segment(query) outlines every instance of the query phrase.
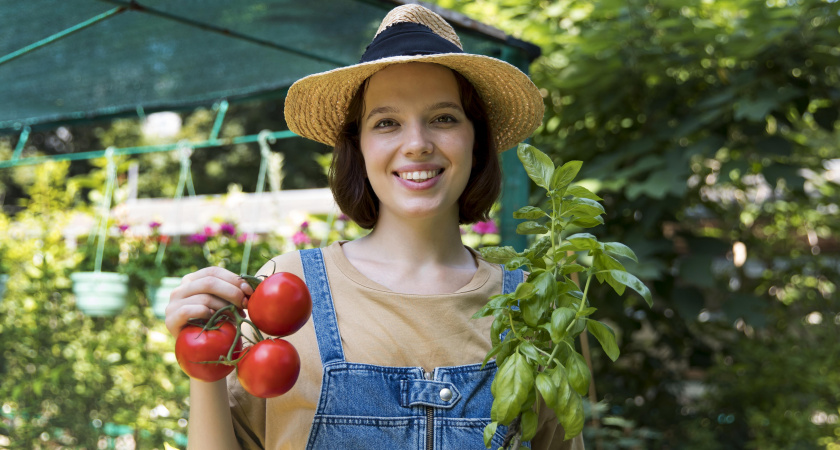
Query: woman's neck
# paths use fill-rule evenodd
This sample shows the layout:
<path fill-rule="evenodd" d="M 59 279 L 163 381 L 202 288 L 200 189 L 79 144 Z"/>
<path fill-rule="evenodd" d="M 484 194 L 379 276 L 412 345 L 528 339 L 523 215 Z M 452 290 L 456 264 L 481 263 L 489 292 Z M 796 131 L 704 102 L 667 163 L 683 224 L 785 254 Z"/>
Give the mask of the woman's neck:
<path fill-rule="evenodd" d="M 437 294 L 454 292 L 469 283 L 477 269 L 477 263 L 472 253 L 463 246 L 457 218 L 446 220 L 439 218 L 435 220 L 392 220 L 386 216 L 380 216 L 376 226 L 368 236 L 343 244 L 343 251 L 349 262 L 366 277 L 396 292 L 419 294 Z"/>
<path fill-rule="evenodd" d="M 472 255 L 463 247 L 457 214 L 448 216 L 407 220 L 383 213 L 372 232 L 359 243 L 384 259 L 409 263 L 414 265 L 435 264 L 454 266 L 473 263 Z"/>

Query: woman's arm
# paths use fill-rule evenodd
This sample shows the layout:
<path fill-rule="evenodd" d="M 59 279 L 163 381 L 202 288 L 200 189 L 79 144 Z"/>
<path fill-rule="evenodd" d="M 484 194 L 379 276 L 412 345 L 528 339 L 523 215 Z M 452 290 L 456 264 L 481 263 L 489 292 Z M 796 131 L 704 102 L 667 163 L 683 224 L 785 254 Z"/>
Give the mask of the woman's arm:
<path fill-rule="evenodd" d="M 226 379 L 210 383 L 198 380 L 190 379 L 190 413 L 188 433 L 188 449 L 220 449 L 224 450 L 240 448 L 234 432 L 228 399 Z"/>
<path fill-rule="evenodd" d="M 242 308 L 245 295 L 254 292 L 236 274 L 218 267 L 209 267 L 187 275 L 183 278 L 180 286 L 173 290 L 166 311 L 166 324 L 169 331 L 175 338 L 190 318 L 208 318 L 217 310 L 229 304 Z M 188 449 L 239 449 L 233 426 L 227 391 L 226 378 L 212 383 L 190 379 L 190 413 L 188 435 Z"/>

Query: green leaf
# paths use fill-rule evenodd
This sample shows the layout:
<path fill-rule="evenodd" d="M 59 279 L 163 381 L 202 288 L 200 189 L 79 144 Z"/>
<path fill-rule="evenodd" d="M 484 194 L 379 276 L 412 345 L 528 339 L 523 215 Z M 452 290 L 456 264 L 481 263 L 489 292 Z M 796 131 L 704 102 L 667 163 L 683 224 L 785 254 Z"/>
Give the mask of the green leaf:
<path fill-rule="evenodd" d="M 578 198 L 586 198 L 592 200 L 599 201 L 604 200 L 598 196 L 587 189 L 583 187 L 578 185 L 574 185 L 569 187 L 566 191 L 566 195 L 571 195 Z"/>
<path fill-rule="evenodd" d="M 537 349 L 531 342 L 525 341 L 519 345 L 519 351 L 525 356 L 533 361 L 538 362 L 540 359 L 540 355 Z"/>
<path fill-rule="evenodd" d="M 543 236 L 536 241 L 528 250 L 527 257 L 533 260 L 541 258 L 545 255 L 551 247 L 551 236 Z"/>
<path fill-rule="evenodd" d="M 562 266 L 560 271 L 561 275 L 567 275 L 571 273 L 580 272 L 587 270 L 582 266 L 578 264 L 566 264 Z"/>
<path fill-rule="evenodd" d="M 556 308 L 552 313 L 550 332 L 552 341 L 556 344 L 560 343 L 566 335 L 568 326 L 575 320 L 576 314 L 576 310 L 566 307 Z"/>
<path fill-rule="evenodd" d="M 522 413 L 520 425 L 521 425 L 522 435 L 522 441 L 530 441 L 536 434 L 538 422 L 538 418 L 536 414 L 533 410 L 529 410 Z"/>
<path fill-rule="evenodd" d="M 549 156 L 532 146 L 523 143 L 518 146 L 517 154 L 525 169 L 529 177 L 539 186 L 550 191 L 550 181 L 555 170 L 554 164 Z"/>
<path fill-rule="evenodd" d="M 505 268 L 508 270 L 515 270 L 522 266 L 530 263 L 529 259 L 525 257 L 518 256 L 505 263 Z"/>
<path fill-rule="evenodd" d="M 491 408 L 491 420 L 507 425 L 511 423 L 520 412 L 520 407 L 527 397 L 534 384 L 534 378 L 532 369 L 524 356 L 518 353 L 513 353 L 498 370 L 491 386 L 491 392 L 494 398 Z"/>
<path fill-rule="evenodd" d="M 569 382 L 569 383 L 576 392 L 581 395 L 586 395 L 588 391 L 591 379 L 591 374 L 587 365 L 583 357 L 575 351 L 571 351 L 564 363 Z"/>
<path fill-rule="evenodd" d="M 487 316 L 492 314 L 494 310 L 506 306 L 507 302 L 512 302 L 515 298 L 515 296 L 511 294 L 499 294 L 490 297 L 489 302 L 471 317 L 474 319 Z"/>
<path fill-rule="evenodd" d="M 597 308 L 591 307 L 587 307 L 577 313 L 577 317 L 587 317 L 596 311 L 597 311 Z"/>
<path fill-rule="evenodd" d="M 557 397 L 556 412 L 558 412 L 567 405 L 570 397 L 575 393 L 569 382 L 568 378 L 568 374 L 565 367 L 559 364 L 552 373 L 552 379 L 557 389 Z"/>
<path fill-rule="evenodd" d="M 614 331 L 607 325 L 591 319 L 587 319 L 587 327 L 589 331 L 599 342 L 604 351 L 612 361 L 616 361 L 619 355 L 619 352 Z"/>
<path fill-rule="evenodd" d="M 649 307 L 652 307 L 652 297 L 650 292 L 646 285 L 643 283 L 636 277 L 630 273 L 619 270 L 608 270 L 609 274 L 618 282 L 633 289 L 643 297 L 647 303 Z"/>
<path fill-rule="evenodd" d="M 516 219 L 521 219 L 534 220 L 539 219 L 543 217 L 548 217 L 548 213 L 541 209 L 533 206 L 526 206 L 521 208 L 513 213 L 513 217 Z"/>
<path fill-rule="evenodd" d="M 502 350 L 503 346 L 509 346 L 512 344 L 509 342 L 503 342 L 505 343 L 500 343 L 494 346 L 491 350 L 485 357 L 482 363 L 481 368 L 483 369 L 484 367 L 491 358 Z"/>
<path fill-rule="evenodd" d="M 486 448 L 490 448 L 492 438 L 495 434 L 498 426 L 498 422 L 494 421 L 487 425 L 484 429 L 483 435 L 484 439 L 484 443 Z"/>
<path fill-rule="evenodd" d="M 526 324 L 533 327 L 538 326 L 542 312 L 540 297 L 533 297 L 529 299 L 520 302 L 519 306 L 522 313 L 522 317 Z"/>
<path fill-rule="evenodd" d="M 556 405 L 558 391 L 557 387 L 553 382 L 551 377 L 544 372 L 541 372 L 536 376 L 535 385 L 537 389 L 547 405 L 552 408 Z"/>
<path fill-rule="evenodd" d="M 550 230 L 545 226 L 540 224 L 534 221 L 526 221 L 528 222 L 523 222 L 517 225 L 516 232 L 518 234 L 528 235 L 531 234 L 543 234 L 548 232 Z"/>
<path fill-rule="evenodd" d="M 581 318 L 577 318 L 573 323 L 571 327 L 568 332 L 568 335 L 572 337 L 576 337 L 582 333 L 586 326 L 585 319 Z"/>
<path fill-rule="evenodd" d="M 518 255 L 514 248 L 509 246 L 503 247 L 485 247 L 479 248 L 482 258 L 492 263 L 505 264 L 510 260 Z"/>
<path fill-rule="evenodd" d="M 551 178 L 550 185 L 552 190 L 563 189 L 571 183 L 577 175 L 582 165 L 582 161 L 569 161 L 555 171 Z"/>
<path fill-rule="evenodd" d="M 623 272 L 625 271 L 624 266 L 611 256 L 610 256 L 600 252 L 593 257 L 593 267 L 597 270 L 596 275 L 597 280 L 602 283 L 605 281 L 620 295 L 624 295 L 625 285 L 618 281 L 610 274 L 612 270 Z"/>
<path fill-rule="evenodd" d="M 571 222 L 571 224 L 582 228 L 590 228 L 605 224 L 603 217 L 599 216 L 594 217 L 585 217 L 577 218 Z"/>
<path fill-rule="evenodd" d="M 568 440 L 580 434 L 583 428 L 585 415 L 584 412 L 581 396 L 576 393 L 572 393 L 563 415 L 558 417 L 565 431 L 564 439 Z"/>
<path fill-rule="evenodd" d="M 587 233 L 579 233 L 566 237 L 566 239 L 572 246 L 571 250 L 585 250 L 602 249 L 603 246 L 594 235 Z"/>
<path fill-rule="evenodd" d="M 568 208 L 564 208 L 564 210 L 561 214 L 561 217 L 569 217 L 573 215 L 577 217 L 595 217 L 605 213 L 605 211 L 602 205 L 596 201 L 583 198 L 579 198 L 568 203 Z"/>
<path fill-rule="evenodd" d="M 521 282 L 517 287 L 513 295 L 514 298 L 522 300 L 523 299 L 527 299 L 532 297 L 536 294 L 536 289 L 533 283 L 529 282 Z"/>
<path fill-rule="evenodd" d="M 638 262 L 637 257 L 631 248 L 621 243 L 617 242 L 609 242 L 604 244 L 604 250 L 609 253 L 616 255 L 625 257 L 631 259 L 636 262 Z"/>

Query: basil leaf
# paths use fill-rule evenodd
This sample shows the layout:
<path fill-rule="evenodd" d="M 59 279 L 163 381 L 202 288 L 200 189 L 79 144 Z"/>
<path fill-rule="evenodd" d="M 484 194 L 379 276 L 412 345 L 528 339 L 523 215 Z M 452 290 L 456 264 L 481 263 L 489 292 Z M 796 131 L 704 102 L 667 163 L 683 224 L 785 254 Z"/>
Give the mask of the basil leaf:
<path fill-rule="evenodd" d="M 587 319 L 587 327 L 590 333 L 598 340 L 607 356 L 614 362 L 619 357 L 619 352 L 614 331 L 607 325 L 591 319 Z"/>
<path fill-rule="evenodd" d="M 529 177 L 539 186 L 550 191 L 550 182 L 555 169 L 554 163 L 549 156 L 532 146 L 523 143 L 518 146 L 517 154 L 525 169 Z"/>
<path fill-rule="evenodd" d="M 553 190 L 562 189 L 568 186 L 574 179 L 577 175 L 582 165 L 582 161 L 569 161 L 559 168 L 555 170 L 550 182 L 551 189 Z"/>

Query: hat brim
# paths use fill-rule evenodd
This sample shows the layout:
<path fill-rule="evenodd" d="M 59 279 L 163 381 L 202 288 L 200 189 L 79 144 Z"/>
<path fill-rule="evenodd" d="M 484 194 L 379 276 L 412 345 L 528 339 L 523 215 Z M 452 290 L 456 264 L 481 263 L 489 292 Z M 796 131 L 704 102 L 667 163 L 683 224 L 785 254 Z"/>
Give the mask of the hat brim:
<path fill-rule="evenodd" d="M 544 103 L 539 91 L 527 75 L 509 63 L 487 56 L 462 53 L 446 53 L 431 55 L 396 56 L 336 69 L 308 76 L 299 80 L 290 87 L 285 102 L 285 117 L 289 129 L 299 135 L 334 147 L 337 135 L 344 124 L 345 115 L 353 96 L 363 81 L 389 65 L 415 62 L 440 64 L 460 73 L 473 85 L 486 106 L 489 125 L 497 151 L 501 152 L 513 147 L 531 135 L 541 123 L 544 112 Z"/>

